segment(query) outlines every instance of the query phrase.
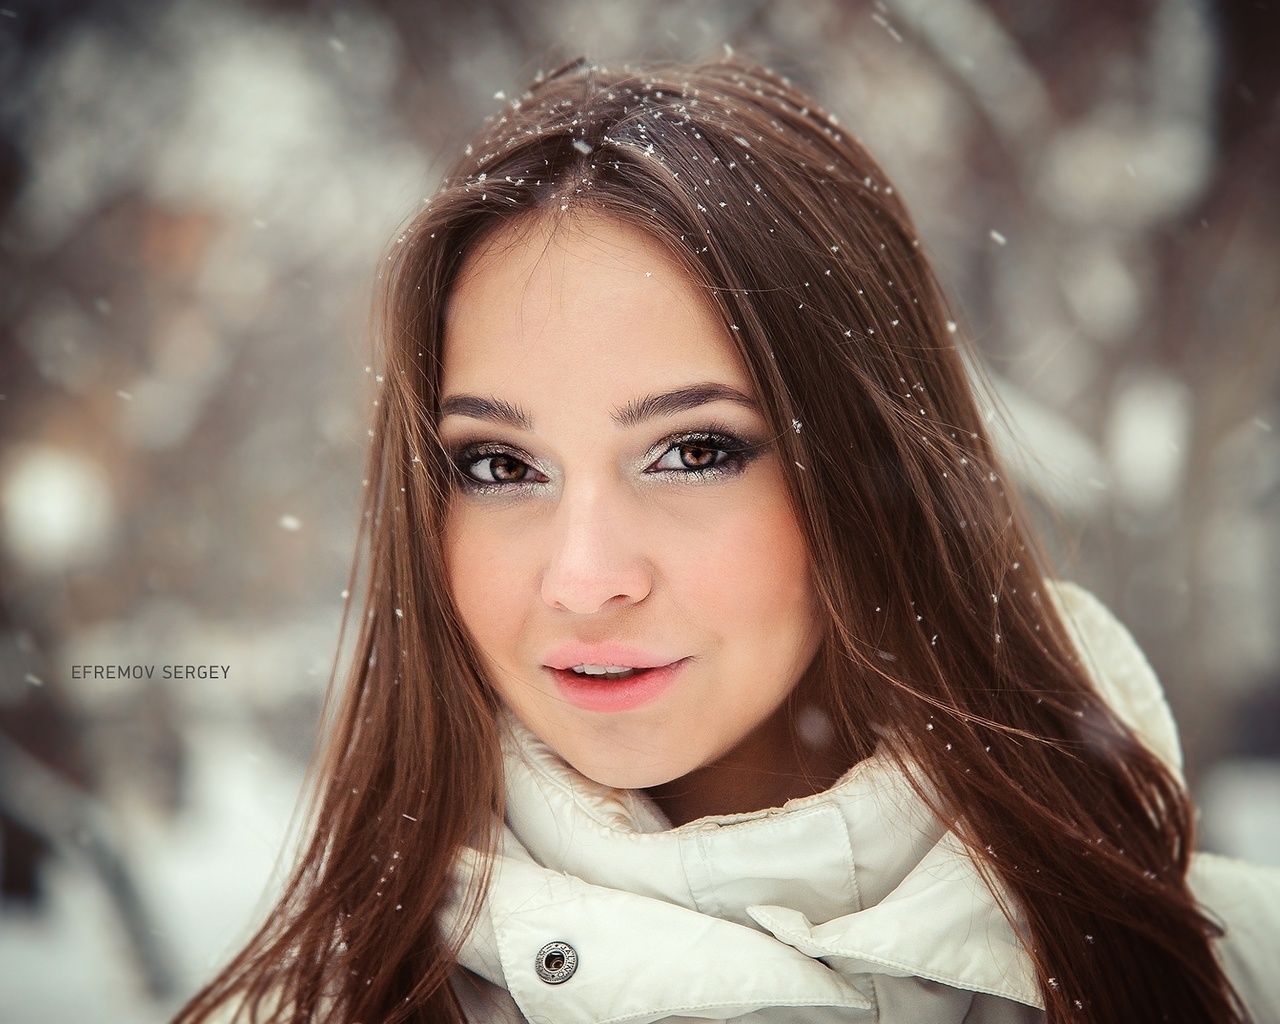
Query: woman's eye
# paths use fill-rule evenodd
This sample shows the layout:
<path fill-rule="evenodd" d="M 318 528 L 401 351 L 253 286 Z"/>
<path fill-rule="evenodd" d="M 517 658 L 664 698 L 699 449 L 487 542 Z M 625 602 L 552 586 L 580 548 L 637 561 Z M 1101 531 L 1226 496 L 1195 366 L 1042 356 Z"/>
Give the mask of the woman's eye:
<path fill-rule="evenodd" d="M 477 478 L 486 482 L 518 482 L 523 480 L 531 473 L 531 468 L 524 462 L 510 455 L 496 455 L 480 459 L 472 464 L 472 469 Z"/>
<path fill-rule="evenodd" d="M 666 449 L 662 455 L 646 472 L 655 473 L 667 472 L 690 477 L 727 475 L 740 472 L 755 454 L 759 454 L 758 446 L 748 444 L 728 435 L 701 435 L 677 439 Z"/>
<path fill-rule="evenodd" d="M 728 452 L 705 443 L 691 442 L 684 442 L 672 446 L 652 468 L 656 470 L 702 470 L 718 466 L 731 456 Z"/>
<path fill-rule="evenodd" d="M 461 480 L 464 485 L 493 488 L 497 486 L 541 482 L 546 482 L 546 478 L 521 458 L 509 452 L 501 451 L 490 452 L 471 450 L 462 452 L 454 459 L 454 463 L 461 476 Z"/>

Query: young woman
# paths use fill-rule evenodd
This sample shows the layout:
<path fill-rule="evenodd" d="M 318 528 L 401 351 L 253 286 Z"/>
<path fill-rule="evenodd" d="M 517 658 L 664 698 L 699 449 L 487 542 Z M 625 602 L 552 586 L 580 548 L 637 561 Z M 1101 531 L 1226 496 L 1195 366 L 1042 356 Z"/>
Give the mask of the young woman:
<path fill-rule="evenodd" d="M 547 77 L 487 125 L 393 249 L 386 276 L 385 351 L 368 479 L 366 585 L 353 671 L 332 699 L 310 843 L 279 907 L 243 953 L 178 1016 L 188 1024 L 237 1006 L 247 1021 L 720 1021 L 1244 1021 L 1232 977 L 1259 1018 L 1267 922 L 1246 915 L 1235 946 L 1197 899 L 1261 904 L 1268 881 L 1198 857 L 1191 890 L 1192 809 L 1180 779 L 1177 738 L 1155 679 L 1127 633 L 1084 591 L 1050 582 L 979 417 L 937 285 L 900 199 L 877 165 L 833 118 L 772 72 L 731 62 L 611 71 L 577 62 Z"/>

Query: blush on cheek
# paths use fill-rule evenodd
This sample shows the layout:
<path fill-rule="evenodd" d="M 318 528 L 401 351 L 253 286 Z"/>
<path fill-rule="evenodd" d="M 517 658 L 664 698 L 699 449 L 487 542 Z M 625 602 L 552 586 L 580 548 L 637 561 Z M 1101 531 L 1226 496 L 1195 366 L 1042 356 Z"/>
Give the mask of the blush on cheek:
<path fill-rule="evenodd" d="M 444 541 L 445 567 L 451 596 L 461 620 L 485 654 L 493 653 L 495 638 L 514 635 L 513 605 L 517 592 L 512 569 L 504 555 L 502 538 L 469 522 L 463 513 L 455 513 L 446 524 Z"/>
<path fill-rule="evenodd" d="M 718 585 L 713 592 L 721 591 L 721 599 L 736 592 L 738 601 L 759 603 L 762 612 L 775 614 L 792 606 L 793 602 L 805 601 L 808 590 L 808 556 L 805 541 L 798 530 L 789 506 L 784 502 L 756 503 L 724 533 L 730 554 L 722 559 Z"/>

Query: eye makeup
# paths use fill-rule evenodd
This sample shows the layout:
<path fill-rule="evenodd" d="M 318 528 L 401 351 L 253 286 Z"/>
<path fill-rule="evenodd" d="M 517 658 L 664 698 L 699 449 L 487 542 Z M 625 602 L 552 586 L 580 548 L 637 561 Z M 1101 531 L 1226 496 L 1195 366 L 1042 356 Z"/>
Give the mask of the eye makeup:
<path fill-rule="evenodd" d="M 739 475 L 748 464 L 767 450 L 767 445 L 741 439 L 715 424 L 710 429 L 687 432 L 667 438 L 650 452 L 651 463 L 644 473 L 667 476 L 680 482 Z M 707 454 L 712 455 L 712 462 L 702 461 Z"/>
<path fill-rule="evenodd" d="M 769 442 L 742 438 L 719 423 L 712 423 L 701 429 L 680 432 L 667 436 L 646 453 L 644 474 L 680 483 L 700 482 L 740 475 L 750 462 L 769 451 Z M 445 446 L 454 481 L 463 491 L 473 494 L 517 493 L 549 483 L 549 478 L 537 468 L 535 460 L 516 445 L 493 441 L 475 441 Z"/>
<path fill-rule="evenodd" d="M 517 447 L 504 443 L 492 441 L 479 441 L 453 446 L 445 445 L 453 482 L 466 493 L 484 494 L 522 490 L 548 483 L 549 479 L 536 468 L 534 459 Z"/>

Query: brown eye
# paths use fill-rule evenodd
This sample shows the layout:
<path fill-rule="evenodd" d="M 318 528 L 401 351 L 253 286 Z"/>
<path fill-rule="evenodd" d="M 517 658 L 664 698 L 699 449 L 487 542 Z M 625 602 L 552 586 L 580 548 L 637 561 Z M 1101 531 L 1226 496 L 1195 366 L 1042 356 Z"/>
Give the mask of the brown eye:
<path fill-rule="evenodd" d="M 484 460 L 489 463 L 491 479 L 496 482 L 513 482 L 523 480 L 527 476 L 529 469 L 528 465 L 512 456 L 508 455 L 497 455 Z"/>
<path fill-rule="evenodd" d="M 684 478 L 691 481 L 736 475 L 758 454 L 763 446 L 748 444 L 729 434 L 716 432 L 673 438 L 666 442 L 669 446 L 662 455 L 646 472 L 653 473 L 665 473 L 672 479 Z"/>
<path fill-rule="evenodd" d="M 481 446 L 466 448 L 451 457 L 457 472 L 456 481 L 465 488 L 484 490 L 500 489 L 511 486 L 546 482 L 546 478 L 523 458 L 508 451 Z"/>
<path fill-rule="evenodd" d="M 683 444 L 679 446 L 680 461 L 686 468 L 695 469 L 705 468 L 715 464 L 718 450 L 707 446 L 696 444 Z"/>

